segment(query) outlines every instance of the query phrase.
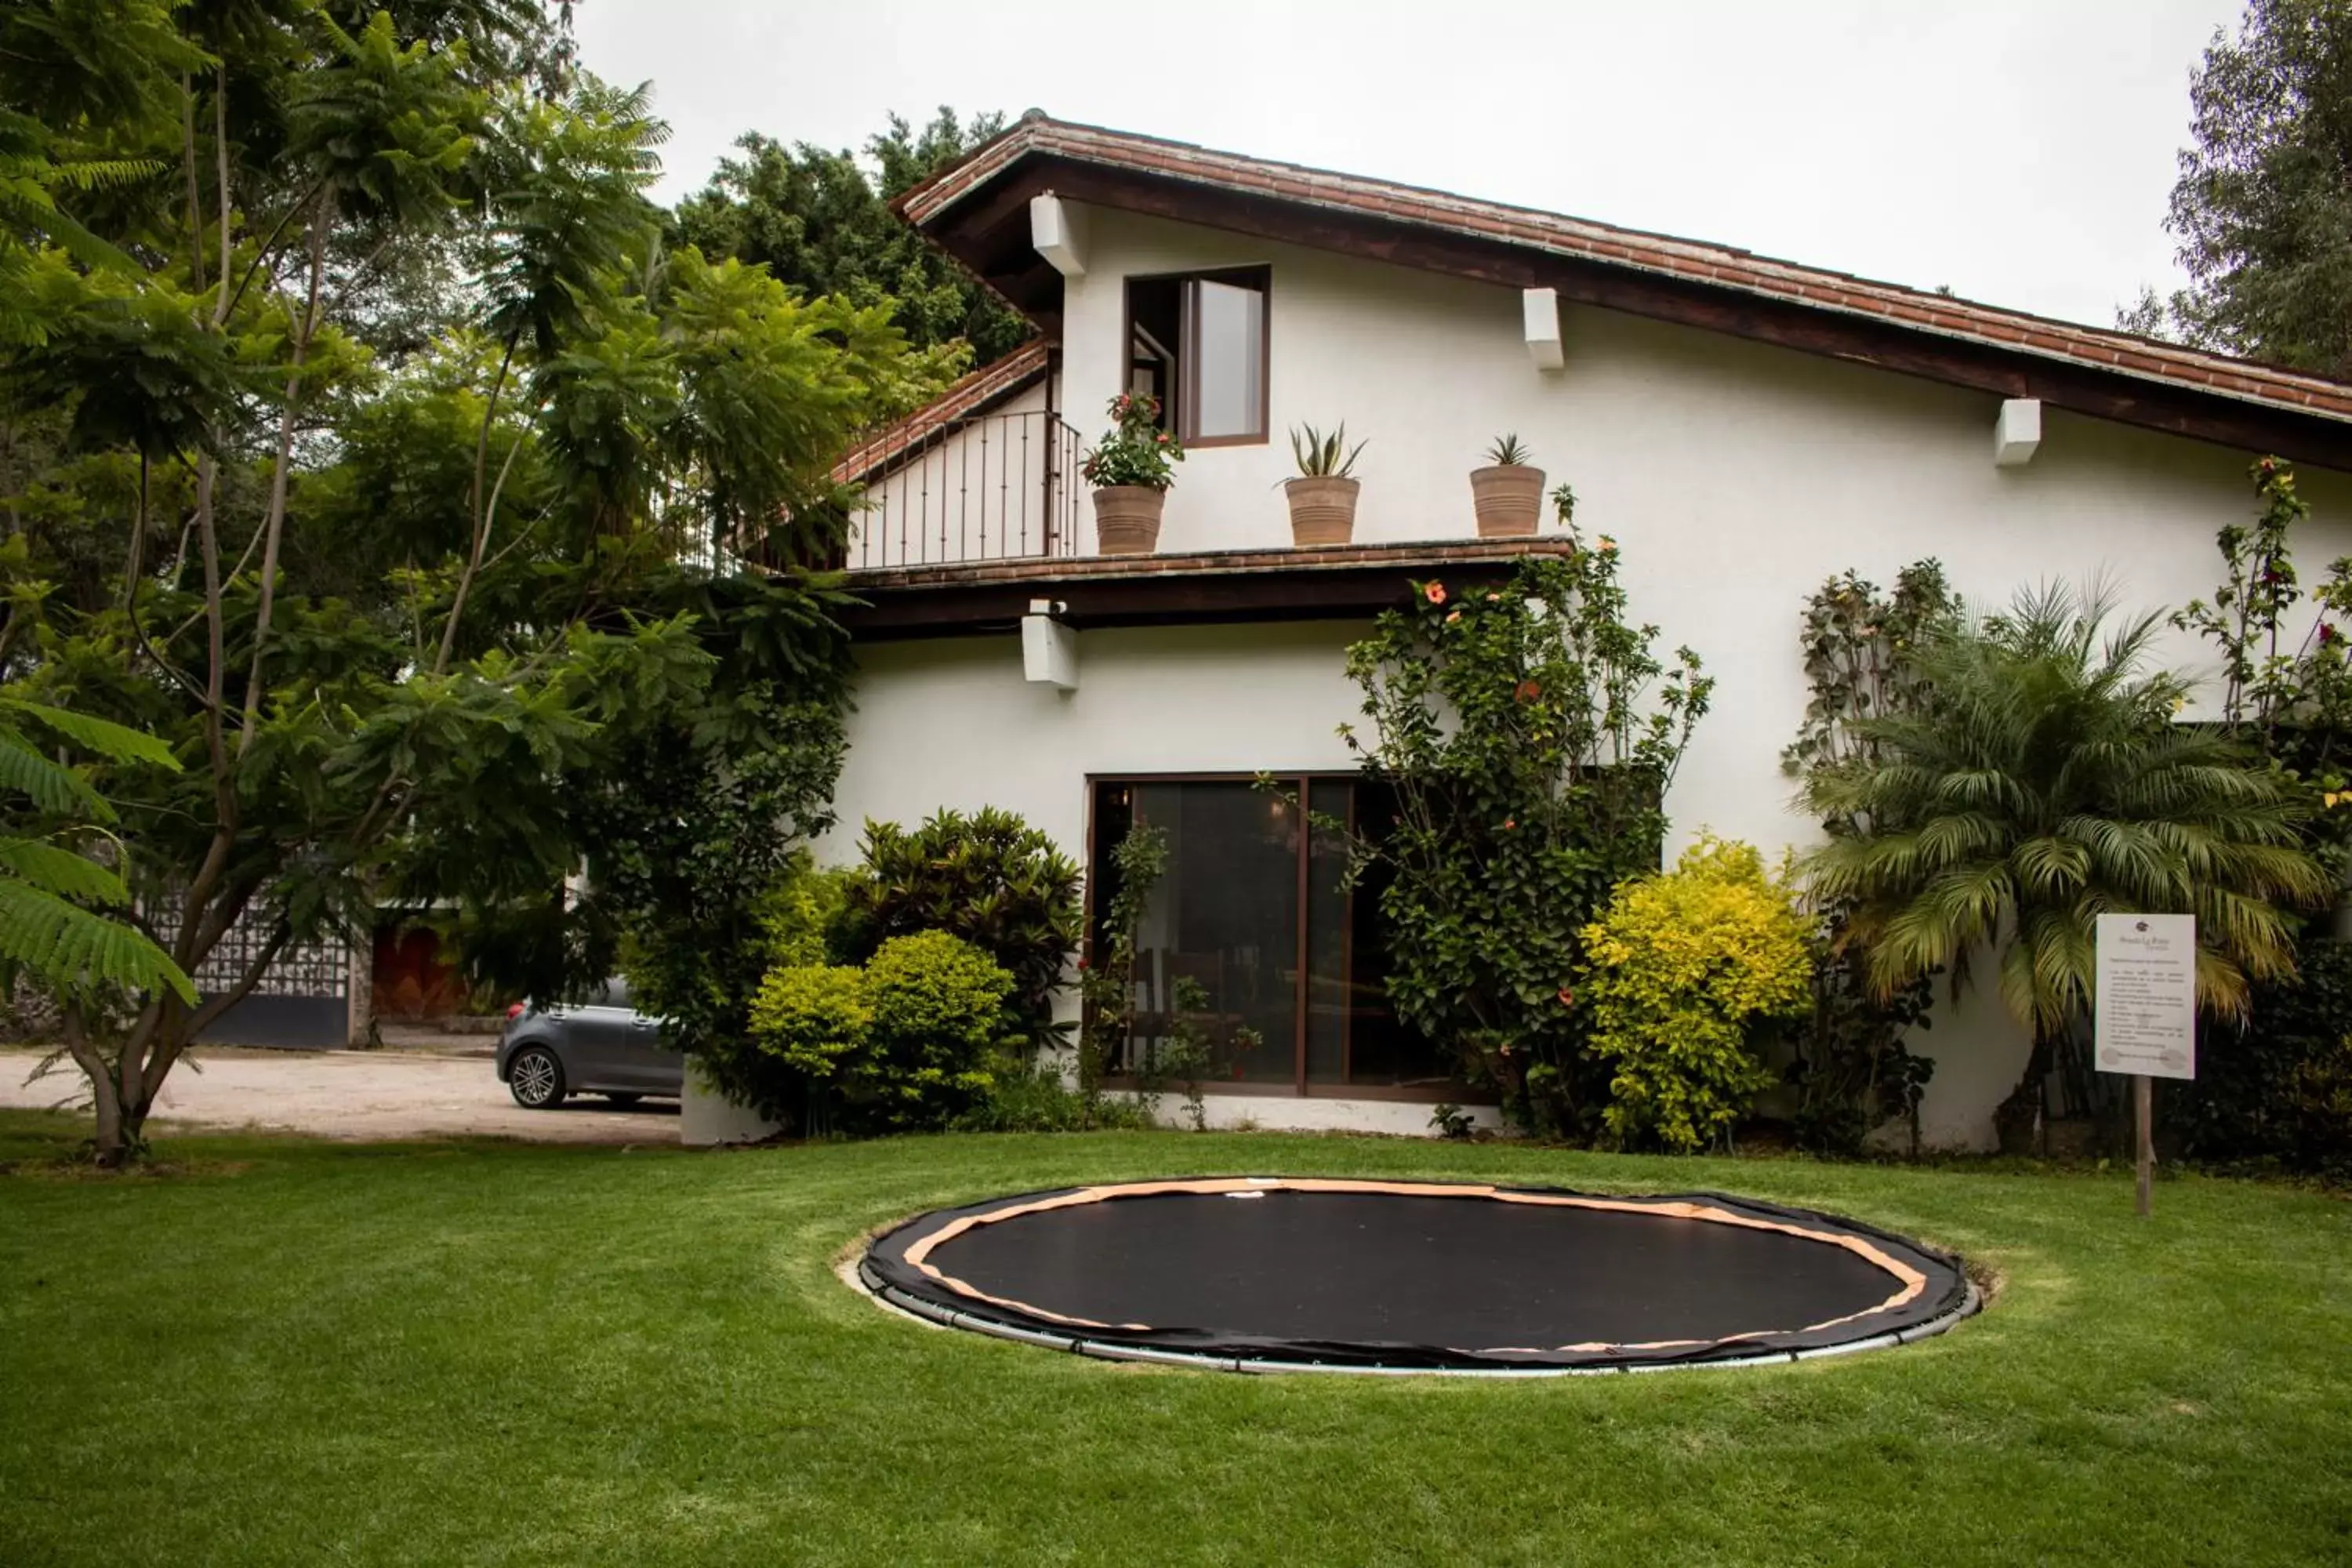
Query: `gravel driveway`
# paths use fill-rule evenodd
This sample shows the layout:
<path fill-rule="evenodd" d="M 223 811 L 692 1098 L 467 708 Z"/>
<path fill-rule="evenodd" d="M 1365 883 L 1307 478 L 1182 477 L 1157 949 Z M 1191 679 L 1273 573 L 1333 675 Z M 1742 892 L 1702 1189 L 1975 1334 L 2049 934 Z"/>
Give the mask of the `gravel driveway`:
<path fill-rule="evenodd" d="M 156 1120 L 211 1126 L 291 1130 L 324 1137 L 366 1141 L 478 1133 L 548 1142 L 631 1143 L 676 1142 L 678 1124 L 675 1101 L 647 1102 L 623 1111 L 595 1095 L 576 1098 L 556 1110 L 528 1111 L 514 1103 L 488 1057 L 386 1052 L 304 1052 L 202 1047 L 174 1066 L 159 1097 Z M 69 1066 L 33 1082 L 26 1079 L 42 1053 L 14 1047 L 0 1049 L 0 1106 L 45 1108 L 82 1100 L 82 1079 Z"/>

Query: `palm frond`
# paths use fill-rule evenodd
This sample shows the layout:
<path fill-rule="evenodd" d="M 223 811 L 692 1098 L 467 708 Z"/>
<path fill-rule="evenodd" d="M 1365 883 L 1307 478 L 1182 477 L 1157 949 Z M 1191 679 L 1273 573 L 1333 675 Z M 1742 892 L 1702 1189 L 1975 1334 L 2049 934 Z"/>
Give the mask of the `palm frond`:
<path fill-rule="evenodd" d="M 1985 950 L 1997 954 L 2000 993 L 2016 1017 L 2046 1034 L 2079 1018 L 2089 1005 L 2095 915 L 2108 910 L 2195 913 L 2200 921 L 2200 994 L 2216 1010 L 2239 1005 L 2245 980 L 2291 969 L 2296 910 L 2324 904 L 2333 884 L 2305 849 L 2310 791 L 2231 741 L 2171 722 L 2188 683 L 2148 664 L 2161 616 L 2118 616 L 2114 585 L 2096 580 L 2079 588 L 2049 582 L 2024 589 L 2000 613 L 1937 627 L 1915 654 L 1915 670 L 1932 700 L 1916 711 L 1857 723 L 1871 746 L 1868 761 L 1810 775 L 1802 798 L 1857 826 L 1807 858 L 1814 895 L 1844 902 L 1874 984 L 1884 989 Z"/>

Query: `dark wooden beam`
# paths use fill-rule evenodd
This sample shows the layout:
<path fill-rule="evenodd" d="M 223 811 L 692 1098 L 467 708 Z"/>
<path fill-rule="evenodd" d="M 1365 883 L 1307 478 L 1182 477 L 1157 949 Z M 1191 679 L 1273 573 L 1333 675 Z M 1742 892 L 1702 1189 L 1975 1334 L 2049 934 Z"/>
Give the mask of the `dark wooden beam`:
<path fill-rule="evenodd" d="M 1436 577 L 1463 587 L 1490 584 L 1510 574 L 1519 552 L 1564 549 L 1561 541 L 1501 546 L 1391 546 L 1343 551 L 1174 557 L 1081 557 L 1064 562 L 1004 562 L 942 571 L 853 574 L 845 585 L 864 605 L 836 616 L 856 641 L 1013 634 L 1034 600 L 1052 600 L 1066 606 L 1056 618 L 1079 630 L 1122 626 L 1367 619 L 1409 602 L 1412 583 Z"/>
<path fill-rule="evenodd" d="M 2352 471 L 2352 426 L 2320 416 L 1960 338 L 1897 321 L 1791 301 L 1519 245 L 1089 163 L 1035 156 L 1014 165 L 978 195 L 934 220 L 932 237 L 1002 289 L 986 267 L 1004 264 L 982 237 L 989 227 L 1046 190 L 1097 205 L 1513 288 L 1551 287 L 1567 301 L 1610 309 L 2008 397 L 2038 397 L 2056 407 L 2177 436 Z"/>

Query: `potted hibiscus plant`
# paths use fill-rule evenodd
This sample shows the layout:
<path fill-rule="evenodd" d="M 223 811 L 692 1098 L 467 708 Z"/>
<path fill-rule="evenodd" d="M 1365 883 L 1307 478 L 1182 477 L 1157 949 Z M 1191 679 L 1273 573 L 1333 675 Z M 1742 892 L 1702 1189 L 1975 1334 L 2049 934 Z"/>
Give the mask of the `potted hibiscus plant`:
<path fill-rule="evenodd" d="M 1487 451 L 1488 465 L 1473 470 L 1470 476 L 1478 533 L 1482 537 L 1530 536 L 1537 533 L 1546 476 L 1543 470 L 1528 463 L 1529 453 L 1515 434 L 1505 434 Z"/>
<path fill-rule="evenodd" d="M 1108 406 L 1114 426 L 1084 458 L 1081 470 L 1092 487 L 1098 549 L 1104 554 L 1149 553 L 1156 550 L 1167 490 L 1173 482 L 1172 467 L 1185 457 L 1181 443 L 1159 426 L 1160 403 L 1150 395 L 1130 393 L 1113 397 Z"/>

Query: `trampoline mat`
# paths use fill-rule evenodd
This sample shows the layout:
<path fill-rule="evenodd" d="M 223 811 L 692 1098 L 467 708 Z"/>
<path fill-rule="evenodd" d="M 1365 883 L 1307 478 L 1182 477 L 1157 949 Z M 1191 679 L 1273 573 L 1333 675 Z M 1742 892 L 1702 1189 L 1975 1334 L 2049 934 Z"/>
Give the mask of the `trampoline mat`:
<path fill-rule="evenodd" d="M 1939 1330 L 1975 1304 L 1958 1260 L 1853 1221 L 1708 1194 L 1633 1199 L 1475 1184 L 1220 1178 L 1034 1193 L 922 1215 L 876 1241 L 862 1269 L 867 1285 L 891 1301 L 968 1326 L 1107 1354 L 1169 1354 L 1263 1364 L 1425 1368 L 1623 1366 L 1814 1353 Z"/>

